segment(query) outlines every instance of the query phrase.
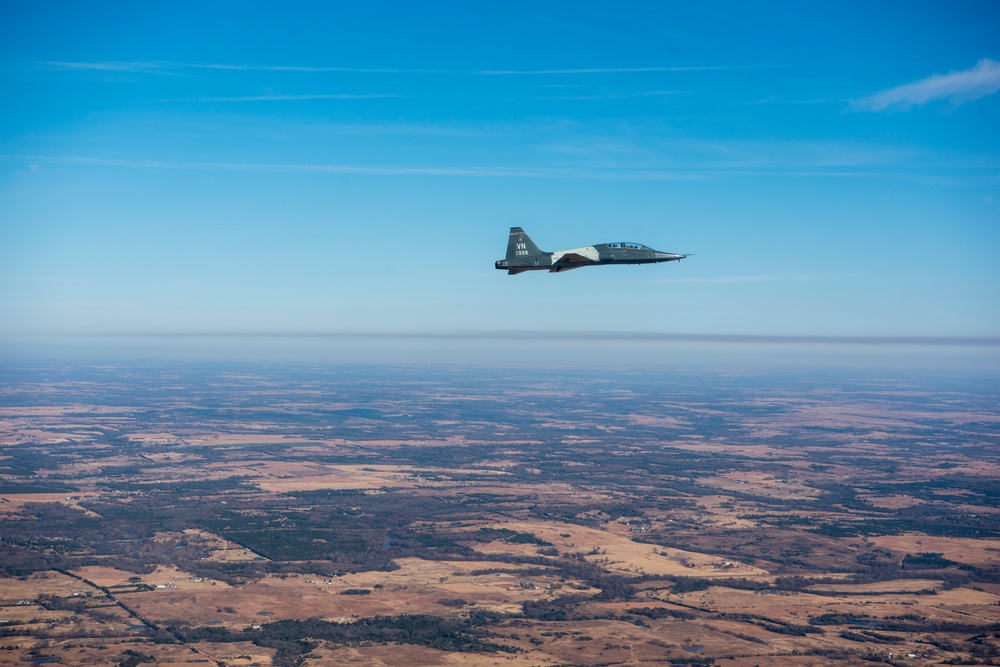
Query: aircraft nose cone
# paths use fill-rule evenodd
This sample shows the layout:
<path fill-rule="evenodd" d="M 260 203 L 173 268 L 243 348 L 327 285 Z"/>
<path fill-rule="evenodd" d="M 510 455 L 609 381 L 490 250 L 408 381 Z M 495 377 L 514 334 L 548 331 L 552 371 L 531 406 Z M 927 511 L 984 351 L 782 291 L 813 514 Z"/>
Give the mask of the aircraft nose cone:
<path fill-rule="evenodd" d="M 657 262 L 670 261 L 680 260 L 685 258 L 688 256 L 684 254 L 667 253 L 661 252 L 655 252 L 655 258 Z"/>

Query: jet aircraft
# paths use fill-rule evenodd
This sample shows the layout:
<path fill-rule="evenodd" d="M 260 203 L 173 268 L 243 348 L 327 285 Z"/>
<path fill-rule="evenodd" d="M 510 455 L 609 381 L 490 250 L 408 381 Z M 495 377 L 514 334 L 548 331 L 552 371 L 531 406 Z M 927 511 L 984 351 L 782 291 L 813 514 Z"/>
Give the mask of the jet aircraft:
<path fill-rule="evenodd" d="M 550 272 L 559 272 L 586 266 L 596 266 L 612 264 L 641 264 L 678 261 L 689 255 L 660 252 L 641 244 L 625 242 L 614 242 L 552 252 L 541 251 L 520 227 L 511 227 L 505 259 L 496 261 L 495 265 L 496 269 L 505 270 L 511 275 L 533 270 L 546 270 Z"/>

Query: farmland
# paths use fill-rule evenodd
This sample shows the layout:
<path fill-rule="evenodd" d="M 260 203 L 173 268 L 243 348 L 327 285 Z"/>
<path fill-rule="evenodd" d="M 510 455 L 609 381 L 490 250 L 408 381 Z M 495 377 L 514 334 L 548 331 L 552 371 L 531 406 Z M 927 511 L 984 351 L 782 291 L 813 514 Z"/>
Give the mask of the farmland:
<path fill-rule="evenodd" d="M 0 664 L 63 664 L 368 665 L 718 665 L 1000 664 L 1000 385 L 990 377 L 898 374 L 871 378 L 849 373 L 618 371 L 596 377 L 575 372 L 456 368 L 165 364 L 106 366 L 6 365 L 0 382 Z"/>

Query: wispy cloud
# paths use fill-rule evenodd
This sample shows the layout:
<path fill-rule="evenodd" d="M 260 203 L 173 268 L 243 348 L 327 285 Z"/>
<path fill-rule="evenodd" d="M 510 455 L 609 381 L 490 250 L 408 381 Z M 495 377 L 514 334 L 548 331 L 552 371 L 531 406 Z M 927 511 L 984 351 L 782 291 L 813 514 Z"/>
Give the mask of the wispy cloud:
<path fill-rule="evenodd" d="M 313 66 L 251 65 L 216 63 L 184 63 L 165 61 L 110 61 L 90 62 L 68 61 L 42 61 L 39 65 L 56 69 L 108 71 L 163 74 L 171 74 L 181 70 L 207 70 L 269 72 L 346 73 L 417 73 L 436 74 L 459 73 L 458 70 L 387 68 L 368 68 Z"/>
<path fill-rule="evenodd" d="M 0 161 L 29 163 L 29 170 L 38 171 L 38 165 L 56 164 L 144 170 L 171 170 L 175 171 L 349 174 L 381 176 L 410 176 L 597 180 L 608 181 L 700 181 L 720 177 L 787 177 L 852 178 L 865 177 L 928 178 L 918 173 L 879 170 L 862 170 L 831 167 L 804 168 L 788 165 L 757 167 L 741 167 L 729 165 L 706 165 L 671 168 L 664 166 L 635 167 L 610 165 L 553 167 L 471 165 L 465 166 L 328 164 L 306 163 L 234 162 L 182 162 L 145 159 L 114 158 L 74 155 L 0 154 Z"/>
<path fill-rule="evenodd" d="M 624 93 L 620 92 L 613 92 L 589 95 L 561 96 L 548 96 L 536 98 L 536 99 L 553 101 L 611 101 L 616 100 L 667 96 L 687 94 L 687 91 L 667 90 L 656 90 L 654 91 L 641 91 Z"/>
<path fill-rule="evenodd" d="M 497 76 L 526 75 L 554 75 L 567 74 L 571 75 L 590 74 L 650 73 L 673 72 L 704 71 L 731 69 L 727 66 L 685 66 L 665 67 L 642 67 L 620 68 L 611 67 L 599 68 L 553 69 L 521 70 L 481 70 L 473 71 L 474 74 Z"/>
<path fill-rule="evenodd" d="M 881 111 L 896 108 L 904 110 L 939 100 L 947 100 L 954 105 L 964 104 L 993 94 L 1000 90 L 1000 63 L 984 58 L 974 67 L 967 70 L 932 76 L 915 82 L 895 87 L 878 93 L 872 96 L 855 101 L 852 106 L 858 110 Z"/>
<path fill-rule="evenodd" d="M 169 74 L 178 70 L 206 70 L 276 72 L 398 74 L 448 74 L 491 76 L 584 75 L 710 71 L 731 69 L 727 66 L 658 66 L 636 67 L 608 67 L 516 70 L 512 69 L 489 69 L 471 70 L 424 68 L 384 68 L 317 66 L 237 64 L 215 63 L 183 63 L 164 61 L 114 61 L 92 62 L 64 61 L 43 61 L 39 65 L 60 69 Z"/>
<path fill-rule="evenodd" d="M 775 95 L 760 99 L 748 101 L 743 103 L 744 106 L 785 105 L 810 105 L 833 104 L 842 104 L 846 102 L 855 102 L 851 98 L 842 96 L 838 97 L 808 95 L 804 96 L 797 93 L 795 94 L 789 94 Z"/>
<path fill-rule="evenodd" d="M 139 62 L 117 61 L 93 62 L 49 61 L 44 61 L 38 64 L 44 67 L 49 67 L 57 69 L 78 70 L 87 70 L 121 72 L 132 72 L 161 73 L 168 74 L 170 69 L 176 69 L 170 63 L 154 62 Z"/>
<path fill-rule="evenodd" d="M 391 93 L 372 93 L 350 94 L 332 93 L 334 94 L 277 94 L 242 96 L 197 97 L 185 98 L 170 98 L 159 101 L 166 102 L 256 102 L 289 101 L 330 100 L 353 100 L 399 98 L 404 96 Z"/>
<path fill-rule="evenodd" d="M 71 164 L 145 170 L 216 171 L 294 173 L 314 173 L 407 176 L 540 178 L 564 178 L 618 180 L 696 180 L 704 177 L 694 172 L 651 170 L 521 167 L 466 166 L 458 167 L 418 166 L 377 166 L 334 164 L 225 162 L 177 162 L 154 160 L 117 159 L 70 155 L 56 156 L 0 154 L 0 160 L 15 161 L 26 161 L 42 164 Z"/>
<path fill-rule="evenodd" d="M 773 139 L 765 140 L 683 138 L 652 128 L 625 125 L 620 127 L 582 132 L 553 130 L 535 144 L 538 149 L 548 154 L 587 160 L 592 164 L 638 166 L 722 174 L 784 174 L 860 176 L 875 172 L 885 174 L 892 170 L 902 174 L 909 174 L 942 164 L 941 157 L 916 148 L 851 141 L 804 141 Z M 997 161 L 988 160 L 979 165 L 970 163 L 969 158 L 964 158 L 963 167 L 994 169 Z"/>

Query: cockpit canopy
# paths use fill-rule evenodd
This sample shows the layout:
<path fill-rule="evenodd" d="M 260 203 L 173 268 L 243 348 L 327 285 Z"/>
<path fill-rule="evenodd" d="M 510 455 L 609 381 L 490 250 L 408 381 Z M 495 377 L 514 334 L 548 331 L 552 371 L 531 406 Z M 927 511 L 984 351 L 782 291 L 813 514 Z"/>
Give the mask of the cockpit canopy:
<path fill-rule="evenodd" d="M 621 248 L 638 250 L 653 251 L 653 249 L 645 245 L 637 243 L 631 242 L 622 242 L 620 243 L 611 243 L 605 244 L 610 248 Z"/>

